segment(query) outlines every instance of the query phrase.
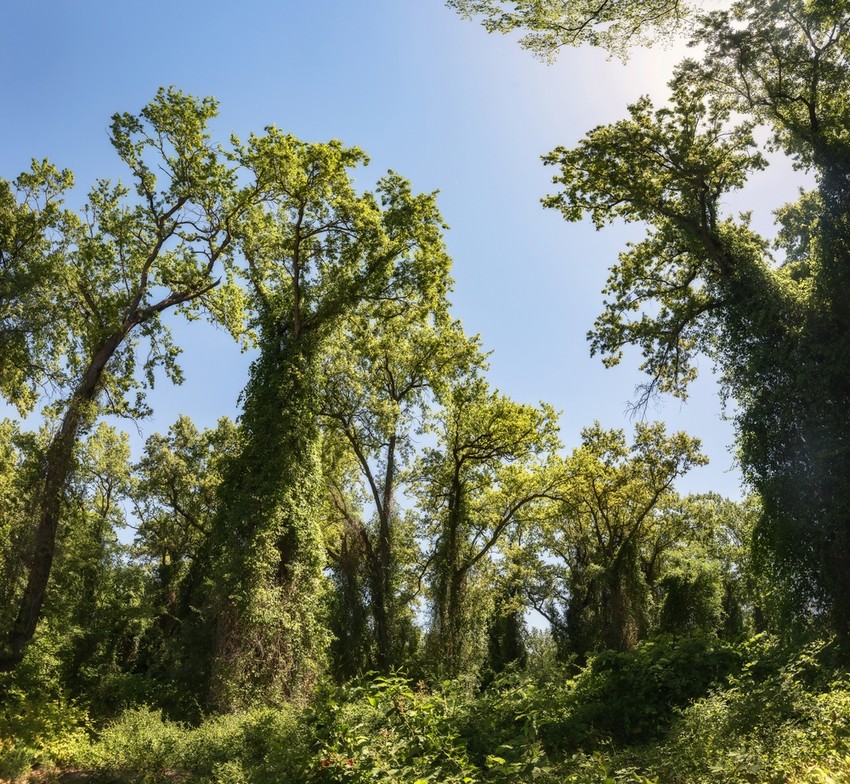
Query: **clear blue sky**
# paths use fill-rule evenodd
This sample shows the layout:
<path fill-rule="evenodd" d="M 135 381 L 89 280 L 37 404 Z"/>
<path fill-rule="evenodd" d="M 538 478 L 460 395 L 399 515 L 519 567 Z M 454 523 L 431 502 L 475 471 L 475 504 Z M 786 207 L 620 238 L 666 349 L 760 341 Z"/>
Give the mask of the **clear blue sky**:
<path fill-rule="evenodd" d="M 35 156 L 74 170 L 81 192 L 98 177 L 125 177 L 109 144 L 106 129 L 114 111 L 137 111 L 165 84 L 199 95 L 215 95 L 222 105 L 216 127 L 224 140 L 232 130 L 243 137 L 272 123 L 311 142 L 337 138 L 366 150 L 373 162 L 360 176 L 365 187 L 389 167 L 403 174 L 419 191 L 439 190 L 456 282 L 453 309 L 469 333 L 480 333 L 492 355 L 490 383 L 523 403 L 545 400 L 563 411 L 562 434 L 568 448 L 577 444 L 580 429 L 598 419 L 607 427 L 633 427 L 625 409 L 641 379 L 634 354 L 619 369 L 607 370 L 589 356 L 585 335 L 600 309 L 607 268 L 635 229 L 613 228 L 597 234 L 590 225 L 570 225 L 538 203 L 551 189 L 550 174 L 539 158 L 558 144 L 572 144 L 594 125 L 619 119 L 628 103 L 647 91 L 662 99 L 666 80 L 681 51 L 638 52 L 626 66 L 592 50 L 565 51 L 553 67 L 537 62 L 508 38 L 488 36 L 478 25 L 462 21 L 437 0 L 313 0 L 309 2 L 125 2 L 47 0 L 37 3 L 6 3 L 0 17 L 0 176 L 11 179 Z M 187 383 L 176 389 L 163 380 L 150 398 L 156 417 L 140 424 L 142 437 L 166 428 L 181 413 L 188 413 L 200 425 L 210 425 L 221 415 L 234 416 L 248 361 L 224 334 L 197 323 L 178 326 Z M 714 382 L 707 376 L 696 385 L 687 405 L 671 400 L 647 413 L 701 438 L 713 462 L 681 483 L 681 489 L 738 495 L 739 477 L 731 465 L 732 426 L 722 421 Z M 795 193 L 789 172 L 765 174 L 736 209 L 755 207 L 764 227 L 771 209 Z"/>

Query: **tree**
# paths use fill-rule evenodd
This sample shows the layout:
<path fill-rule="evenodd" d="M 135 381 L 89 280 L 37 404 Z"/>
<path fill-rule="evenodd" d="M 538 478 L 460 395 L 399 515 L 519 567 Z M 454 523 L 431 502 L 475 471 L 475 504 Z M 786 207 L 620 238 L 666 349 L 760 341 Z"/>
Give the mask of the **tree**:
<path fill-rule="evenodd" d="M 545 201 L 573 221 L 588 213 L 598 227 L 616 218 L 649 223 L 648 237 L 622 254 L 608 281 L 606 306 L 591 335 L 592 346 L 610 365 L 619 361 L 624 345 L 639 346 L 650 378 L 646 393 L 658 390 L 684 396 L 699 353 L 708 354 L 720 370 L 724 394 L 735 401 L 741 462 L 747 478 L 762 499 L 763 511 L 755 536 L 773 580 L 785 588 L 796 617 L 822 616 L 842 635 L 850 631 L 850 412 L 849 319 L 846 302 L 850 293 L 850 192 L 850 150 L 844 132 L 850 118 L 846 96 L 850 75 L 847 56 L 849 18 L 841 4 L 791 2 L 742 2 L 702 19 L 696 40 L 707 48 L 703 63 L 683 62 L 673 79 L 671 105 L 655 110 L 647 98 L 630 107 L 630 118 L 594 130 L 573 150 L 558 148 L 546 160 L 561 170 L 556 180 L 563 190 Z M 770 252 L 770 243 L 750 229 L 746 215 L 735 218 L 723 213 L 723 199 L 766 163 L 752 136 L 757 126 L 770 133 L 770 146 L 815 176 L 818 186 L 778 212 L 777 257 Z"/>
<path fill-rule="evenodd" d="M 9 628 L 14 621 L 16 609 L 15 602 L 26 584 L 26 563 L 20 554 L 29 551 L 34 526 L 31 509 L 38 476 L 40 459 L 44 445 L 43 433 L 24 433 L 18 423 L 5 419 L 0 422 L 0 622 L 3 628 Z"/>
<path fill-rule="evenodd" d="M 433 660 L 440 671 L 453 676 L 478 663 L 486 644 L 483 637 L 488 614 L 487 601 L 474 601 L 475 578 L 506 533 L 519 525 L 535 506 L 554 496 L 560 477 L 547 466 L 547 459 L 559 445 L 555 412 L 545 404 L 536 407 L 515 403 L 499 393 L 490 391 L 483 379 L 472 376 L 453 387 L 434 426 L 439 445 L 426 451 L 417 470 L 422 513 L 431 548 L 427 564 L 432 602 L 430 634 Z"/>
<path fill-rule="evenodd" d="M 215 100 L 192 98 L 173 89 L 163 90 L 137 115 L 114 115 L 110 140 L 134 179 L 134 198 L 126 187 L 101 180 L 91 191 L 81 216 L 61 208 L 62 197 L 73 181 L 70 173 L 38 161 L 16 180 L 17 202 L 8 183 L 0 186 L 0 208 L 8 219 L 0 233 L 0 267 L 3 271 L 2 342 L 9 350 L 0 369 L 0 391 L 25 411 L 34 406 L 34 386 L 46 379 L 55 389 L 51 407 L 55 427 L 44 454 L 34 505 L 36 522 L 30 553 L 27 584 L 15 599 L 18 609 L 14 622 L 3 630 L 0 645 L 0 669 L 11 669 L 19 662 L 38 622 L 50 574 L 61 517 L 62 501 L 72 469 L 73 453 L 80 438 L 104 412 L 130 416 L 146 413 L 142 396 L 130 401 L 127 394 L 153 382 L 155 369 L 163 367 L 173 380 L 179 380 L 177 353 L 161 315 L 172 309 L 186 311 L 206 305 L 231 324 L 226 305 L 234 303 L 232 287 L 220 285 L 219 268 L 230 252 L 234 224 L 243 206 L 236 194 L 233 172 L 212 142 L 205 127 L 216 112 Z M 141 343 L 147 345 L 147 359 L 139 366 L 137 350 Z"/>
<path fill-rule="evenodd" d="M 655 623 L 660 631 L 681 634 L 697 631 L 717 634 L 730 639 L 739 639 L 743 634 L 765 631 L 769 596 L 768 586 L 752 563 L 752 531 L 760 509 L 756 498 L 734 501 L 712 493 L 683 496 L 670 505 L 668 515 L 681 534 L 664 555 L 654 591 L 656 607 Z"/>
<path fill-rule="evenodd" d="M 366 302 L 384 302 L 399 315 L 414 302 L 443 295 L 449 262 L 441 238 L 442 223 L 432 194 L 413 195 L 408 183 L 392 172 L 381 179 L 375 193 L 356 193 L 349 170 L 367 161 L 363 151 L 334 142 L 310 145 L 272 128 L 241 147 L 239 158 L 261 184 L 264 203 L 254 209 L 238 240 L 244 258 L 251 322 L 259 349 L 243 398 L 241 451 L 226 468 L 215 529 L 214 560 L 217 585 L 213 597 L 216 632 L 211 700 L 220 707 L 302 694 L 316 678 L 323 659 L 327 634 L 319 618 L 325 561 L 320 521 L 323 486 L 321 459 L 321 365 L 328 339 Z"/>
<path fill-rule="evenodd" d="M 146 626 L 133 667 L 165 690 L 169 685 L 183 707 L 203 701 L 208 675 L 203 666 L 204 658 L 198 655 L 205 641 L 209 648 L 209 634 L 199 633 L 196 617 L 203 609 L 204 595 L 209 577 L 209 552 L 225 462 L 239 453 L 240 433 L 237 424 L 222 417 L 214 428 L 199 430 L 189 417 L 179 416 L 165 434 L 154 434 L 146 440 L 141 458 L 133 467 L 134 484 L 131 495 L 137 527 L 132 550 L 133 561 L 144 570 L 145 577 L 142 613 Z"/>
<path fill-rule="evenodd" d="M 374 553 L 367 551 L 367 545 L 372 546 L 364 513 L 368 503 L 368 495 L 362 484 L 360 468 L 343 441 L 331 430 L 323 440 L 323 471 L 328 490 L 323 513 L 323 531 L 327 554 L 330 587 L 328 593 L 328 628 L 332 638 L 328 648 L 330 670 L 340 682 L 370 671 L 385 669 L 379 666 L 379 633 L 375 618 L 386 622 L 388 642 L 392 638 L 394 654 L 399 642 L 415 647 L 415 640 L 403 639 L 396 628 L 390 629 L 390 610 L 382 619 L 370 585 L 370 568 L 376 559 Z M 398 557 L 399 533 L 393 524 L 391 548 L 394 557 Z M 400 590 L 398 572 L 392 575 L 393 589 Z"/>
<path fill-rule="evenodd" d="M 118 702 L 115 685 L 134 652 L 142 631 L 139 609 L 142 591 L 141 569 L 128 562 L 128 547 L 119 542 L 118 535 L 127 522 L 126 508 L 132 485 L 129 437 L 101 421 L 77 447 L 62 510 L 63 526 L 58 537 L 54 567 L 43 610 L 44 622 L 35 638 L 52 637 L 49 643 L 58 647 L 64 685 L 68 694 L 99 703 L 105 708 Z"/>
<path fill-rule="evenodd" d="M 170 426 L 166 435 L 154 434 L 146 440 L 142 457 L 134 467 L 136 483 L 133 493 L 135 512 L 138 522 L 135 546 L 136 557 L 152 566 L 155 576 L 156 592 L 162 596 L 156 603 L 166 615 L 175 612 L 180 588 L 198 551 L 203 548 L 211 536 L 223 463 L 238 452 L 239 434 L 237 426 L 227 418 L 220 419 L 215 428 L 199 430 L 188 416 L 182 415 Z"/>
<path fill-rule="evenodd" d="M 628 650 L 645 636 L 651 625 L 653 590 L 663 574 L 664 558 L 682 541 L 689 524 L 687 517 L 678 513 L 679 498 L 674 489 L 674 482 L 693 467 L 708 462 L 699 452 L 699 441 L 679 432 L 668 437 L 662 424 L 637 425 L 632 445 L 627 444 L 623 430 L 606 431 L 598 423 L 582 431 L 582 443 L 566 461 L 558 508 L 541 528 L 543 558 L 533 569 L 544 578 L 534 592 L 534 605 L 550 621 L 563 649 L 581 656 L 600 649 Z"/>
<path fill-rule="evenodd" d="M 459 324 L 450 320 L 444 297 L 407 308 L 403 313 L 389 313 L 380 305 L 350 320 L 324 362 L 322 409 L 328 428 L 339 435 L 343 449 L 350 453 L 369 503 L 374 509 L 374 523 L 364 519 L 362 505 L 350 503 L 363 493 L 350 491 L 329 476 L 330 491 L 336 510 L 344 522 L 337 562 L 347 577 L 342 585 L 351 586 L 354 568 L 363 571 L 377 650 L 372 667 L 382 671 L 400 667 L 413 634 L 411 561 L 400 556 L 414 553 L 413 530 L 406 530 L 396 503 L 402 477 L 413 456 L 413 435 L 422 428 L 429 400 L 438 399 L 457 375 L 480 359 L 476 343 L 465 336 Z M 346 618 L 360 617 L 347 600 Z M 443 281 L 437 290 L 444 291 L 447 285 Z M 445 276 L 444 268 L 434 271 Z"/>
<path fill-rule="evenodd" d="M 33 162 L 31 171 L 23 173 L 12 183 L 0 179 L 0 394 L 23 415 L 30 413 L 37 403 L 39 386 L 55 379 L 60 372 L 59 366 L 68 341 L 60 313 L 61 276 L 55 274 L 64 267 L 66 249 L 72 240 L 65 229 L 73 226 L 76 218 L 62 208 L 62 196 L 73 185 L 73 177 L 68 170 L 59 171 L 46 161 Z"/>

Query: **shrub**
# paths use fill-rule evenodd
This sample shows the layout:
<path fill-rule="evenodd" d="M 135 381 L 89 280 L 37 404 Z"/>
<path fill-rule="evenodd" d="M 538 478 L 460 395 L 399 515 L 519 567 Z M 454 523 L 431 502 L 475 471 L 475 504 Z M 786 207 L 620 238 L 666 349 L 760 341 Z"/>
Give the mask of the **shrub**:
<path fill-rule="evenodd" d="M 180 725 L 163 719 L 160 712 L 144 706 L 125 712 L 103 729 L 98 740 L 78 761 L 82 766 L 128 775 L 146 782 L 168 781 L 170 772 L 177 768 L 182 745 L 185 741 L 187 730 Z"/>
<path fill-rule="evenodd" d="M 420 687 L 415 688 L 402 676 L 381 677 L 328 690 L 307 712 L 304 724 L 311 729 L 311 754 L 302 769 L 299 781 L 310 782 L 411 782 L 420 781 L 461 782 L 477 780 L 477 769 L 468 758 L 465 744 L 458 731 L 463 708 L 469 698 L 465 691 L 453 689 L 446 683 L 441 691 L 429 692 Z"/>
<path fill-rule="evenodd" d="M 237 784 L 242 781 L 261 784 L 292 780 L 307 751 L 302 740 L 304 729 L 298 722 L 295 709 L 259 709 L 245 713 L 211 717 L 194 729 L 163 719 L 160 712 L 144 707 L 128 711 L 104 728 L 97 742 L 74 761 L 78 765 L 134 781 L 153 782 L 181 780 L 200 782 Z"/>
<path fill-rule="evenodd" d="M 56 764 L 61 765 L 78 754 L 79 749 L 87 747 L 89 740 L 89 717 L 85 710 L 52 689 L 26 688 L 20 684 L 35 676 L 27 670 L 22 673 L 0 673 L 0 775 L 0 780 L 15 780 L 24 776 L 34 767 L 50 767 Z"/>
<path fill-rule="evenodd" d="M 725 782 L 837 782 L 850 781 L 850 681 L 845 677 L 831 681 L 829 669 L 820 666 L 820 657 L 830 644 L 814 643 L 796 652 L 783 651 L 772 639 L 761 636 L 744 647 L 751 656 L 739 672 L 729 678 L 726 685 L 683 710 L 666 741 L 654 751 L 656 766 L 664 780 L 674 784 L 702 781 Z"/>
<path fill-rule="evenodd" d="M 607 651 L 597 654 L 575 678 L 571 688 L 563 693 L 563 702 L 541 728 L 542 740 L 549 751 L 591 750 L 601 742 L 610 740 L 618 745 L 642 743 L 661 736 L 673 721 L 676 711 L 707 692 L 711 686 L 719 684 L 734 667 L 738 657 L 730 644 L 709 636 L 696 635 L 687 637 L 661 636 L 629 652 Z"/>

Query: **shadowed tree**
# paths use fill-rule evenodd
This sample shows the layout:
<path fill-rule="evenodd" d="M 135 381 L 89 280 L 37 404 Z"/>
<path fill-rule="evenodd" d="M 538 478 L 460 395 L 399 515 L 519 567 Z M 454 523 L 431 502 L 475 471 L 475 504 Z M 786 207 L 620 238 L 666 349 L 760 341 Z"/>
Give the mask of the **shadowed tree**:
<path fill-rule="evenodd" d="M 459 325 L 448 318 L 446 299 L 407 308 L 404 313 L 384 315 L 382 308 L 371 308 L 365 318 L 352 319 L 326 360 L 322 412 L 330 428 L 339 436 L 342 448 L 350 453 L 373 513 L 372 520 L 364 519 L 363 507 L 349 502 L 355 495 L 331 480 L 330 492 L 338 514 L 344 521 L 343 543 L 350 541 L 344 550 L 349 567 L 355 554 L 360 557 L 376 646 L 374 668 L 383 671 L 403 666 L 413 630 L 413 554 L 416 548 L 412 532 L 397 505 L 405 470 L 413 457 L 413 438 L 421 429 L 428 404 L 447 390 L 451 382 L 480 358 L 476 343 L 465 336 Z"/>
<path fill-rule="evenodd" d="M 674 481 L 693 467 L 707 462 L 698 450 L 699 442 L 680 432 L 667 437 L 663 425 L 638 425 L 632 445 L 628 445 L 623 431 L 606 431 L 597 424 L 582 432 L 582 444 L 565 462 L 559 502 L 556 509 L 540 527 L 542 559 L 531 568 L 539 577 L 531 583 L 534 606 L 549 620 L 564 651 L 583 655 L 599 649 L 629 650 L 651 627 L 653 590 L 662 574 L 665 556 L 682 542 L 689 521 L 678 513 Z"/>
<path fill-rule="evenodd" d="M 421 511 L 431 548 L 426 565 L 431 596 L 431 627 L 429 631 L 432 661 L 439 672 L 453 676 L 479 664 L 486 650 L 485 628 L 491 608 L 472 600 L 476 578 L 501 540 L 537 505 L 554 496 L 561 477 L 546 462 L 558 445 L 556 414 L 544 403 L 539 408 L 515 403 L 497 392 L 491 392 L 482 379 L 473 377 L 452 388 L 433 426 L 439 445 L 426 451 L 416 470 Z"/>
<path fill-rule="evenodd" d="M 673 79 L 670 105 L 656 110 L 646 98 L 631 106 L 628 119 L 592 130 L 576 148 L 555 150 L 546 160 L 559 168 L 560 192 L 545 201 L 573 221 L 587 213 L 599 227 L 617 218 L 648 223 L 648 236 L 622 254 L 608 281 L 606 306 L 591 335 L 593 349 L 614 365 L 626 344 L 640 347 L 650 379 L 645 394 L 658 390 L 683 396 L 696 371 L 695 356 L 706 353 L 719 368 L 724 394 L 735 401 L 741 463 L 748 481 L 760 496 L 764 512 L 755 533 L 765 571 L 787 591 L 789 618 L 821 618 L 842 635 L 850 633 L 850 376 L 850 222 L 850 148 L 845 131 L 850 121 L 847 9 L 841 4 L 790 2 L 743 2 L 703 18 L 695 40 L 707 50 L 703 63 L 684 62 Z M 771 146 L 814 176 L 817 187 L 778 212 L 777 256 L 772 255 L 769 242 L 752 231 L 746 216 L 724 215 L 723 199 L 766 163 L 752 137 L 756 126 L 768 132 Z"/>

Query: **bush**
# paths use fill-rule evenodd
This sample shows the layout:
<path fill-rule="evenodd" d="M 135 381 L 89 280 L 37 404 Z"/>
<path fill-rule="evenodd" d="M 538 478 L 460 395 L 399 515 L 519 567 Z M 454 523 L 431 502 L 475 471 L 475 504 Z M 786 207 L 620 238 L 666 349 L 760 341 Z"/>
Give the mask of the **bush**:
<path fill-rule="evenodd" d="M 487 689 L 475 695 L 453 683 L 431 691 L 402 677 L 377 677 L 321 690 L 306 709 L 293 706 L 212 717 L 195 728 L 164 720 L 158 711 L 143 707 L 127 712 L 103 728 L 96 743 L 87 742 L 83 716 L 64 703 L 47 701 L 46 713 L 9 713 L 8 705 L 23 706 L 23 697 L 7 698 L 0 757 L 2 778 L 24 777 L 33 761 L 51 760 L 125 782 L 198 782 L 202 784 L 332 784 L 336 782 L 415 784 L 427 782 L 498 784 L 533 781 L 537 784 L 744 784 L 850 784 L 850 678 L 830 660 L 831 645 L 819 643 L 794 651 L 784 650 L 768 637 L 758 637 L 735 648 L 710 638 L 659 638 L 630 653 L 602 653 L 571 678 L 566 666 L 549 659 L 532 670 L 504 671 Z"/>
<path fill-rule="evenodd" d="M 822 667 L 820 661 L 829 644 L 814 643 L 794 653 L 784 652 L 773 639 L 761 637 L 748 644 L 750 658 L 736 675 L 729 678 L 727 685 L 683 710 L 666 741 L 655 752 L 657 766 L 664 780 L 676 784 L 695 781 L 734 782 L 850 782 L 850 681 L 845 676 L 831 681 L 829 669 Z"/>
<path fill-rule="evenodd" d="M 179 766 L 194 781 L 224 782 L 228 781 L 239 782 L 244 775 L 254 784 L 276 784 L 283 780 L 291 780 L 298 766 L 308 752 L 304 742 L 305 728 L 300 724 L 295 708 L 260 708 L 244 714 L 213 717 L 187 735 L 180 755 Z"/>
<path fill-rule="evenodd" d="M 147 707 L 141 707 L 126 712 L 103 729 L 97 742 L 77 760 L 80 765 L 123 775 L 146 782 L 167 781 L 172 771 L 177 767 L 188 730 L 178 724 L 164 720 L 160 712 Z"/>
<path fill-rule="evenodd" d="M 50 657 L 33 645 L 24 662 L 15 673 L 0 673 L 0 767 L 0 780 L 15 780 L 25 776 L 34 766 L 43 768 L 65 764 L 67 760 L 76 756 L 79 750 L 88 746 L 90 722 L 86 711 L 62 695 L 49 676 L 52 670 Z M 41 686 L 35 685 L 42 676 L 44 680 Z"/>
<path fill-rule="evenodd" d="M 686 637 L 661 636 L 629 652 L 607 651 L 597 654 L 573 680 L 570 688 L 562 692 L 561 701 L 541 727 L 541 736 L 549 752 L 591 751 L 601 743 L 610 741 L 619 746 L 643 743 L 661 736 L 671 724 L 678 709 L 706 693 L 711 686 L 719 684 L 735 666 L 738 658 L 732 645 L 713 637 L 697 635 Z"/>
<path fill-rule="evenodd" d="M 163 719 L 160 712 L 144 707 L 126 712 L 104 728 L 98 740 L 74 760 L 76 765 L 134 781 L 151 782 L 172 782 L 176 779 L 203 782 L 270 784 L 292 779 L 307 752 L 302 741 L 304 730 L 298 723 L 294 709 L 258 709 L 247 713 L 211 717 L 195 729 Z"/>
<path fill-rule="evenodd" d="M 477 780 L 477 768 L 469 761 L 465 744 L 458 731 L 467 694 L 444 683 L 443 691 L 431 693 L 422 688 L 414 688 L 404 677 L 381 677 L 329 690 L 306 712 L 305 723 L 311 730 L 311 753 L 298 781 L 311 782 L 408 782 L 421 781 L 460 782 Z"/>

